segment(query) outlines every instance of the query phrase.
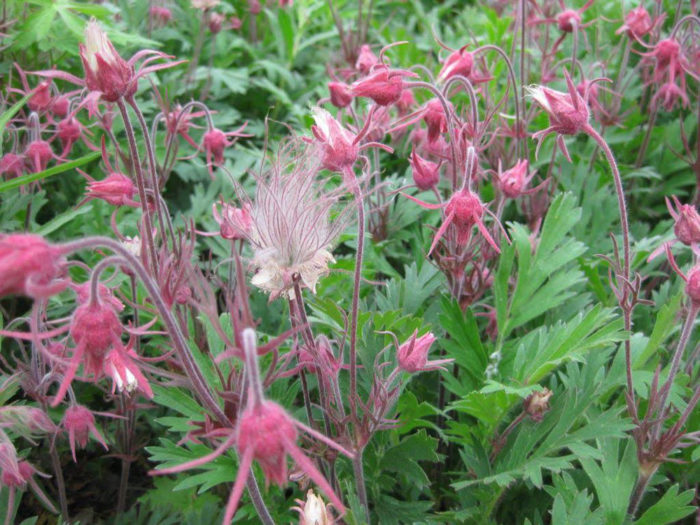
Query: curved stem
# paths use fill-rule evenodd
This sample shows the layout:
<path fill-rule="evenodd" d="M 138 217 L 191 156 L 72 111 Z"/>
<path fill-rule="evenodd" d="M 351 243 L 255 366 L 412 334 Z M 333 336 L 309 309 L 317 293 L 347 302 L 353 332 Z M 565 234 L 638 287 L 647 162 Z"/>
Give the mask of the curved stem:
<path fill-rule="evenodd" d="M 63 254 L 67 254 L 84 249 L 93 249 L 101 246 L 115 252 L 125 259 L 142 282 L 150 296 L 164 323 L 185 371 L 197 395 L 204 405 L 216 418 L 222 425 L 229 425 L 230 421 L 213 396 L 200 369 L 196 363 L 182 332 L 179 324 L 167 306 L 161 295 L 157 285 L 137 258 L 116 241 L 110 238 L 96 236 L 66 243 L 61 246 Z M 260 518 L 265 525 L 275 525 L 263 501 L 256 481 L 252 472 L 248 475 L 247 486 L 252 500 Z"/>
<path fill-rule="evenodd" d="M 127 109 L 123 99 L 121 98 L 116 101 L 123 119 L 130 150 L 131 163 L 137 180 L 137 186 L 141 205 L 142 215 L 144 219 L 144 225 L 148 257 L 153 275 L 157 275 L 156 254 L 156 250 L 154 241 L 149 207 L 145 190 L 145 183 L 135 138 L 134 131 L 129 118 Z"/>
<path fill-rule="evenodd" d="M 620 174 L 616 161 L 609 146 L 600 134 L 593 128 L 587 124 L 583 131 L 593 138 L 604 153 L 611 169 L 615 186 L 617 197 L 623 237 L 623 262 L 621 290 L 625 289 L 630 281 L 630 270 L 631 262 L 628 215 L 625 200 L 624 191 Z M 626 376 L 628 393 L 631 403 L 634 404 L 634 392 L 632 379 L 631 346 L 629 336 L 625 341 Z M 621 305 L 624 317 L 624 328 L 628 333 L 631 329 L 631 306 L 622 304 Z"/>

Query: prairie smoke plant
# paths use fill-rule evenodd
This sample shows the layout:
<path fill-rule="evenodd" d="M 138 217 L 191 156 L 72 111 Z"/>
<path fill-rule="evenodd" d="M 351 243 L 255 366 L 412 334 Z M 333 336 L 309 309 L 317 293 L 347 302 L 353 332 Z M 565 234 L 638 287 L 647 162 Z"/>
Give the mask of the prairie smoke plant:
<path fill-rule="evenodd" d="M 254 251 L 251 265 L 256 269 L 251 284 L 269 293 L 271 299 L 284 295 L 294 297 L 293 280 L 297 275 L 302 286 L 314 291 L 319 278 L 328 272 L 328 264 L 334 261 L 330 248 L 347 223 L 345 219 L 347 207 L 342 207 L 333 219 L 332 212 L 342 193 L 338 190 L 328 190 L 326 181 L 320 176 L 321 156 L 317 146 L 305 144 L 298 140 L 293 140 L 283 146 L 267 172 L 258 178 L 255 198 L 251 203 L 243 196 L 243 206 L 250 210 L 250 227 L 245 232 L 240 224 L 232 224 L 251 244 Z"/>

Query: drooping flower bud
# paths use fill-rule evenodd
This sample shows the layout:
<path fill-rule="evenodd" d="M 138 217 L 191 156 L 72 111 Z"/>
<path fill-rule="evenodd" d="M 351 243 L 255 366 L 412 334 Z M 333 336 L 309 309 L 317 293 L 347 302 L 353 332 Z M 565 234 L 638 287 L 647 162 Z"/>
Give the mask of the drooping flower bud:
<path fill-rule="evenodd" d="M 497 181 L 499 190 L 507 197 L 513 199 L 517 198 L 521 196 L 531 177 L 528 176 L 528 171 L 529 165 L 527 159 L 521 159 L 513 167 L 500 174 Z"/>
<path fill-rule="evenodd" d="M 49 81 L 42 81 L 34 88 L 33 93 L 29 100 L 26 102 L 31 111 L 42 112 L 50 107 L 52 100 L 50 85 L 51 85 Z"/>
<path fill-rule="evenodd" d="M 439 182 L 440 176 L 440 165 L 423 158 L 415 152 L 415 146 L 409 158 L 412 169 L 412 173 L 414 182 L 419 189 L 423 191 L 427 190 L 433 187 Z"/>
<path fill-rule="evenodd" d="M 0 234 L 0 297 L 12 294 L 24 295 L 34 298 L 45 298 L 59 292 L 66 287 L 67 283 L 57 280 L 62 272 L 63 261 L 60 250 L 50 245 L 41 236 L 29 234 Z"/>
<path fill-rule="evenodd" d="M 65 411 L 62 421 L 62 426 L 68 432 L 69 438 L 69 442 L 74 461 L 77 462 L 76 455 L 76 444 L 81 448 L 85 448 L 90 434 L 101 443 L 106 450 L 108 449 L 107 445 L 95 426 L 95 418 L 91 411 L 87 408 L 81 405 L 73 404 Z"/>
<path fill-rule="evenodd" d="M 81 136 L 81 125 L 75 117 L 70 116 L 58 122 L 57 127 L 57 134 L 63 147 L 63 151 L 62 156 L 65 156 L 70 150 L 72 146 Z"/>
<path fill-rule="evenodd" d="M 45 170 L 49 162 L 54 157 L 50 144 L 43 140 L 39 139 L 29 143 L 25 152 L 25 156 L 30 162 L 33 172 L 37 173 Z"/>
<path fill-rule="evenodd" d="M 220 213 L 216 202 L 212 207 L 214 219 L 220 226 L 220 234 L 225 239 L 243 239 L 249 234 L 252 223 L 252 219 L 248 207 L 244 205 L 242 208 L 237 208 L 226 203 L 222 203 Z"/>
<path fill-rule="evenodd" d="M 379 63 L 379 59 L 377 57 L 372 51 L 369 45 L 365 44 L 360 47 L 360 50 L 355 64 L 355 68 L 364 74 L 368 74 L 371 71 L 372 67 Z"/>
<path fill-rule="evenodd" d="M 344 108 L 351 104 L 353 97 L 350 87 L 346 84 L 341 82 L 329 82 L 328 85 L 331 103 L 338 108 Z"/>
<path fill-rule="evenodd" d="M 578 10 L 568 9 L 559 13 L 556 18 L 557 24 L 560 31 L 569 33 L 574 31 L 574 29 L 581 26 L 581 15 Z"/>
<path fill-rule="evenodd" d="M 629 11 L 625 16 L 624 23 L 616 32 L 616 34 L 627 32 L 629 36 L 633 37 L 640 38 L 650 32 L 653 27 L 653 24 L 650 15 L 643 5 L 641 5 Z"/>
<path fill-rule="evenodd" d="M 133 199 L 137 191 L 136 187 L 130 178 L 118 172 L 113 172 L 104 179 L 99 181 L 95 180 L 88 183 L 88 190 L 87 197 L 100 199 L 114 206 L 129 206 L 136 207 L 139 205 Z"/>
<path fill-rule="evenodd" d="M 538 105 L 547 113 L 550 119 L 550 127 L 552 131 L 565 135 L 576 135 L 589 123 L 589 111 L 586 102 L 576 90 L 567 72 L 566 77 L 569 89 L 567 93 L 556 91 L 544 86 L 535 86 L 527 89 Z"/>
<path fill-rule="evenodd" d="M 438 80 L 443 82 L 453 76 L 460 75 L 469 78 L 474 64 L 474 58 L 472 53 L 466 51 L 466 46 L 464 46 L 458 50 L 452 52 L 445 61 L 438 76 Z"/>
<path fill-rule="evenodd" d="M 441 101 L 438 99 L 433 99 L 427 103 L 425 107 L 424 119 L 428 129 L 428 140 L 432 142 L 438 138 L 441 134 L 446 132 L 448 128 L 447 123 L 447 117 Z"/>
<path fill-rule="evenodd" d="M 52 98 L 51 107 L 51 111 L 55 116 L 63 118 L 67 116 L 69 112 L 70 106 L 70 99 L 66 95 L 60 94 Z"/>
<path fill-rule="evenodd" d="M 689 246 L 696 243 L 700 243 L 700 215 L 694 206 L 680 203 L 676 197 L 673 197 L 677 209 L 675 211 L 672 207 L 670 201 L 667 200 L 667 205 L 671 214 L 675 220 L 674 229 L 674 233 L 678 239 L 684 244 Z"/>
<path fill-rule="evenodd" d="M 690 299 L 694 308 L 700 308 L 700 265 L 697 265 L 689 271 L 687 278 L 687 283 L 685 289 L 686 293 Z"/>
<path fill-rule="evenodd" d="M 207 157 L 207 163 L 211 163 L 211 159 L 213 158 L 213 165 L 220 166 L 224 161 L 224 153 L 225 149 L 228 144 L 227 138 L 224 132 L 216 128 L 212 128 L 203 135 L 203 144 Z"/>
<path fill-rule="evenodd" d="M 221 31 L 223 23 L 225 19 L 224 15 L 216 12 L 212 12 L 209 16 L 207 23 L 209 29 L 212 34 L 217 34 Z"/>
<path fill-rule="evenodd" d="M 110 102 L 115 102 L 121 98 L 131 96 L 136 92 L 137 86 L 135 79 L 134 67 L 130 65 L 120 56 L 107 36 L 93 18 L 86 26 L 85 33 L 85 43 L 80 45 L 80 54 L 85 74 L 85 84 L 90 91 L 99 92 L 104 100 Z"/>
<path fill-rule="evenodd" d="M 453 216 L 453 223 L 457 231 L 457 240 L 458 244 L 465 244 L 470 238 L 473 226 L 479 224 L 482 220 L 484 212 L 484 206 L 479 197 L 474 193 L 467 189 L 463 189 L 453 194 L 448 203 L 445 211 L 448 216 Z"/>
<path fill-rule="evenodd" d="M 323 154 L 322 166 L 331 171 L 341 172 L 346 169 L 352 167 L 359 155 L 359 147 L 355 142 L 355 136 L 341 125 L 328 111 L 320 108 L 314 108 L 313 112 L 316 125 L 312 127 L 312 131 L 317 139 L 322 144 Z"/>
<path fill-rule="evenodd" d="M 428 361 L 428 355 L 430 348 L 436 339 L 431 331 L 417 338 L 418 330 L 415 330 L 411 337 L 397 348 L 397 360 L 400 369 L 410 373 L 416 373 L 422 371 L 429 371 L 439 369 L 444 369 L 443 365 L 452 362 L 454 359 L 447 359 L 432 361 Z"/>
<path fill-rule="evenodd" d="M 0 158 L 0 175 L 7 174 L 9 179 L 18 177 L 24 174 L 25 166 L 23 157 L 14 153 L 9 152 Z"/>
<path fill-rule="evenodd" d="M 250 404 L 242 414 L 238 423 L 236 445 L 239 451 L 243 452 L 247 450 L 252 451 L 253 458 L 258 461 L 267 481 L 273 482 L 280 486 L 287 482 L 287 466 L 286 455 L 289 443 L 296 443 L 297 431 L 289 417 L 282 407 L 271 401 L 264 400 L 259 405 Z"/>
<path fill-rule="evenodd" d="M 165 26 L 170 22 L 172 18 L 172 14 L 171 10 L 166 7 L 162 6 L 151 6 L 149 10 L 149 14 L 151 18 L 157 26 Z"/>
<path fill-rule="evenodd" d="M 372 99 L 375 103 L 381 106 L 389 106 L 399 101 L 404 87 L 402 76 L 412 76 L 413 74 L 405 71 L 393 70 L 384 67 L 371 75 L 356 82 L 351 87 L 353 95 Z"/>

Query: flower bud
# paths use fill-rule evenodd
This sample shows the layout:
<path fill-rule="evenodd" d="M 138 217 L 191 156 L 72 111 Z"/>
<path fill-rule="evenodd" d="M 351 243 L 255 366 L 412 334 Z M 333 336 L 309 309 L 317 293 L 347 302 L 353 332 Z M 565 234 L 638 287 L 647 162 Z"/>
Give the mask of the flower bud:
<path fill-rule="evenodd" d="M 90 181 L 88 184 L 88 190 L 87 197 L 101 199 L 110 204 L 116 206 L 121 206 L 125 205 L 134 206 L 135 204 L 133 198 L 137 191 L 133 182 L 129 177 L 117 172 L 113 172 L 104 179 L 99 181 Z"/>
<path fill-rule="evenodd" d="M 0 175 L 7 174 L 9 179 L 18 177 L 24 174 L 25 166 L 23 157 L 19 155 L 10 152 L 4 155 L 0 160 Z"/>
<path fill-rule="evenodd" d="M 360 50 L 355 64 L 355 68 L 363 74 L 367 74 L 371 71 L 372 67 L 379 63 L 379 59 L 377 57 L 372 51 L 369 45 L 365 44 L 360 47 Z"/>
<path fill-rule="evenodd" d="M 447 123 L 447 117 L 440 99 L 433 99 L 427 103 L 425 107 L 424 119 L 428 129 L 428 140 L 431 142 L 437 139 L 440 135 L 442 133 L 446 132 L 448 128 Z"/>
<path fill-rule="evenodd" d="M 245 238 L 250 231 L 252 223 L 252 219 L 248 207 L 238 208 L 222 202 L 220 213 L 216 204 L 213 205 L 213 215 L 215 220 L 220 226 L 220 233 L 223 238 L 232 240 Z"/>
<path fill-rule="evenodd" d="M 48 142 L 39 139 L 29 143 L 25 152 L 25 157 L 30 160 L 34 172 L 37 173 L 45 170 L 49 162 L 53 157 L 53 152 Z"/>
<path fill-rule="evenodd" d="M 353 99 L 353 95 L 348 85 L 341 82 L 329 82 L 328 85 L 331 103 L 338 108 L 343 108 L 350 105 Z"/>
<path fill-rule="evenodd" d="M 533 393 L 524 400 L 524 409 L 532 420 L 539 422 L 543 419 L 544 415 L 549 409 L 549 401 L 553 393 L 549 389 L 545 388 L 544 389 Z"/>
<path fill-rule="evenodd" d="M 51 111 L 55 116 L 63 118 L 67 116 L 69 112 L 70 104 L 70 99 L 66 96 L 61 94 L 56 96 L 52 99 L 51 106 Z"/>
<path fill-rule="evenodd" d="M 575 28 L 580 27 L 581 25 L 581 16 L 579 12 L 575 10 L 569 9 L 564 11 L 563 11 L 557 15 L 556 19 L 559 30 L 563 32 L 573 32 Z"/>
<path fill-rule="evenodd" d="M 696 243 L 700 243 L 700 215 L 694 205 L 681 204 L 674 195 L 673 199 L 676 209 L 673 209 L 671 201 L 667 199 L 667 205 L 672 216 L 675 219 L 674 230 L 675 237 L 684 244 L 690 246 Z"/>
<path fill-rule="evenodd" d="M 359 146 L 354 143 L 355 137 L 352 133 L 347 130 L 334 118 L 326 110 L 319 108 L 314 108 L 314 114 L 315 126 L 312 127 L 312 131 L 323 147 L 323 153 L 322 166 L 327 170 L 341 172 L 345 169 L 352 167 L 359 155 Z"/>
<path fill-rule="evenodd" d="M 33 93 L 29 100 L 26 102 L 31 111 L 42 112 L 50 107 L 52 100 L 50 85 L 50 81 L 42 81 L 34 88 Z"/>
<path fill-rule="evenodd" d="M 133 66 L 122 59 L 105 33 L 93 18 L 86 26 L 85 33 L 85 43 L 80 45 L 80 54 L 85 74 L 85 84 L 90 91 L 99 92 L 104 100 L 110 102 L 115 102 L 121 98 L 133 95 L 136 91 L 137 85 Z"/>
<path fill-rule="evenodd" d="M 218 166 L 224 163 L 224 151 L 228 143 L 225 133 L 217 128 L 212 128 L 204 134 L 203 143 L 207 156 L 208 163 L 209 161 L 210 163 L 212 156 L 214 165 Z"/>
<path fill-rule="evenodd" d="M 51 246 L 41 236 L 29 234 L 0 234 L 0 297 L 12 294 L 24 295 L 34 298 L 44 298 L 57 293 L 65 287 L 65 283 L 55 281 L 62 270 L 63 263 L 60 250 Z"/>
<path fill-rule="evenodd" d="M 687 282 L 685 290 L 687 294 L 691 301 L 694 308 L 700 308 L 700 265 L 696 265 L 694 268 L 689 271 L 687 278 Z"/>
<path fill-rule="evenodd" d="M 212 12 L 209 16 L 207 23 L 209 29 L 212 34 L 218 34 L 221 30 L 225 16 L 219 13 Z"/>
<path fill-rule="evenodd" d="M 513 199 L 518 198 L 523 192 L 529 180 L 528 175 L 528 161 L 524 159 L 525 160 L 519 160 L 514 167 L 500 174 L 497 183 L 499 190 L 507 197 Z"/>
<path fill-rule="evenodd" d="M 436 338 L 430 331 L 417 339 L 417 329 L 411 337 L 398 348 L 397 356 L 399 368 L 410 373 L 415 373 L 426 369 L 428 353 Z"/>
<path fill-rule="evenodd" d="M 393 71 L 383 67 L 382 69 L 365 78 L 355 82 L 352 86 L 352 94 L 356 96 L 371 98 L 375 103 L 381 106 L 387 106 L 395 103 L 400 99 L 403 89 L 402 71 Z"/>
<path fill-rule="evenodd" d="M 433 187 L 439 182 L 440 176 L 440 165 L 423 158 L 415 152 L 415 146 L 409 159 L 412 169 L 413 178 L 414 182 L 419 189 L 423 191 L 427 190 Z"/>
<path fill-rule="evenodd" d="M 624 24 L 616 31 L 616 35 L 626 31 L 629 36 L 639 38 L 650 32 L 653 27 L 653 25 L 650 14 L 648 12 L 642 5 L 632 9 L 625 15 Z"/>
<path fill-rule="evenodd" d="M 91 434 L 107 449 L 107 445 L 95 426 L 95 418 L 91 411 L 87 408 L 81 405 L 73 404 L 65 412 L 62 421 L 62 425 L 69 435 L 69 442 L 73 458 L 77 463 L 76 454 L 76 444 L 81 448 L 85 448 L 88 442 L 89 434 Z"/>
<path fill-rule="evenodd" d="M 466 50 L 466 45 L 458 50 L 452 52 L 445 61 L 438 76 L 438 80 L 444 81 L 455 75 L 459 75 L 469 78 L 470 74 L 471 74 L 474 62 L 473 54 L 467 51 Z"/>
<path fill-rule="evenodd" d="M 483 204 L 477 195 L 466 188 L 455 193 L 450 199 L 446 207 L 446 215 L 453 215 L 453 223 L 457 231 L 457 240 L 458 244 L 463 245 L 469 240 L 473 226 L 481 221 L 484 213 L 484 208 Z"/>

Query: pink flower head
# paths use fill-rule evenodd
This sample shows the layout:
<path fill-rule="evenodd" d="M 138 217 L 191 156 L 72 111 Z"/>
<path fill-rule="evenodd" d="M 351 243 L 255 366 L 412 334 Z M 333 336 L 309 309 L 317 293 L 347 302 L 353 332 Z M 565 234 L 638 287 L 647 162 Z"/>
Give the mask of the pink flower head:
<path fill-rule="evenodd" d="M 73 404 L 65 412 L 62 421 L 63 428 L 68 432 L 70 446 L 74 462 L 77 462 L 76 455 L 76 443 L 81 448 L 85 448 L 90 434 L 101 443 L 106 450 L 108 449 L 107 445 L 95 426 L 95 418 L 91 411 L 87 408 L 81 405 Z"/>
<path fill-rule="evenodd" d="M 669 81 L 662 84 L 652 98 L 652 103 L 659 104 L 667 111 L 672 111 L 679 100 L 684 108 L 689 105 L 689 100 L 685 90 L 680 87 L 673 81 Z"/>
<path fill-rule="evenodd" d="M 624 23 L 616 32 L 617 35 L 627 31 L 629 36 L 638 39 L 650 32 L 653 27 L 651 17 L 647 10 L 641 5 L 629 11 L 625 16 Z"/>
<path fill-rule="evenodd" d="M 271 401 L 263 401 L 259 406 L 250 405 L 241 416 L 237 431 L 237 448 L 242 453 L 248 451 L 252 454 L 252 458 L 258 461 L 268 482 L 273 482 L 280 486 L 284 485 L 287 481 L 287 472 L 286 451 L 289 443 L 295 443 L 297 439 L 297 432 L 289 417 L 281 406 Z"/>
<path fill-rule="evenodd" d="M 70 100 L 68 96 L 61 94 L 59 94 L 52 99 L 51 106 L 51 110 L 54 116 L 63 118 L 67 116 L 69 112 L 70 106 Z"/>
<path fill-rule="evenodd" d="M 366 75 L 370 72 L 375 65 L 379 63 L 379 59 L 372 51 L 369 45 L 365 44 L 360 47 L 360 50 L 355 64 L 355 68 L 362 73 Z"/>
<path fill-rule="evenodd" d="M 357 81 L 352 85 L 351 89 L 354 96 L 365 97 L 372 99 L 375 103 L 381 106 L 389 106 L 399 101 L 401 97 L 404 87 L 402 76 L 415 76 L 415 74 L 408 71 L 400 70 L 392 70 L 386 67 L 382 67 L 367 77 Z"/>
<path fill-rule="evenodd" d="M 328 85 L 331 103 L 338 108 L 344 108 L 351 104 L 353 96 L 350 86 L 341 82 L 329 82 Z"/>
<path fill-rule="evenodd" d="M 556 18 L 557 24 L 560 31 L 567 32 L 573 32 L 576 28 L 581 26 L 581 15 L 579 11 L 571 9 L 566 9 L 558 14 Z"/>
<path fill-rule="evenodd" d="M 60 249 L 49 245 L 41 236 L 29 234 L 0 234 L 0 297 L 13 294 L 24 295 L 35 299 L 46 298 L 61 291 L 67 286 L 67 282 L 57 278 L 62 274 L 64 263 Z"/>
<path fill-rule="evenodd" d="M 73 144 L 81 138 L 83 130 L 79 121 L 73 116 L 67 116 L 66 118 L 58 122 L 57 127 L 57 134 L 63 147 L 62 156 L 65 156 L 70 150 Z"/>
<path fill-rule="evenodd" d="M 667 197 L 666 203 L 671 215 L 675 219 L 674 229 L 674 233 L 679 241 L 686 245 L 690 246 L 694 244 L 700 243 L 700 215 L 695 206 L 686 204 L 681 204 L 677 198 L 673 195 L 673 205 Z"/>
<path fill-rule="evenodd" d="M 3 469 L 0 479 L 5 486 L 13 488 L 23 488 L 37 470 L 28 462 L 23 460 L 18 462 L 17 466 L 17 470 Z"/>
<path fill-rule="evenodd" d="M 154 5 L 150 7 L 149 12 L 150 17 L 154 21 L 156 25 L 161 26 L 165 26 L 171 21 L 172 17 L 172 12 L 167 7 Z"/>
<path fill-rule="evenodd" d="M 446 132 L 448 128 L 447 121 L 447 117 L 441 101 L 436 98 L 431 100 L 425 105 L 423 119 L 424 119 L 428 129 L 428 140 L 432 142 L 438 138 L 441 134 Z"/>
<path fill-rule="evenodd" d="M 37 139 L 29 143 L 24 155 L 29 161 L 34 173 L 37 173 L 45 170 L 49 162 L 54 156 L 53 152 L 49 143 L 41 139 Z"/>
<path fill-rule="evenodd" d="M 445 208 L 445 219 L 435 235 L 431 246 L 428 255 L 432 252 L 450 225 L 454 225 L 457 235 L 456 240 L 458 245 L 464 245 L 468 243 L 475 225 L 488 243 L 500 255 L 500 249 L 486 227 L 483 222 L 483 216 L 486 208 L 477 195 L 465 187 L 455 192 L 446 204 L 429 204 L 409 195 L 404 195 L 425 208 L 432 209 Z"/>
<path fill-rule="evenodd" d="M 435 186 L 439 182 L 440 176 L 440 164 L 427 160 L 423 158 L 415 152 L 415 145 L 409 158 L 412 169 L 412 173 L 414 182 L 419 189 L 425 191 Z"/>
<path fill-rule="evenodd" d="M 681 44 L 674 37 L 669 37 L 658 42 L 650 52 L 640 54 L 643 56 L 654 60 L 654 64 L 652 78 L 654 83 L 659 83 L 667 79 L 672 83 L 686 71 L 690 71 L 690 67 L 685 57 L 683 56 Z"/>
<path fill-rule="evenodd" d="M 497 184 L 500 191 L 507 197 L 513 199 L 517 198 L 523 194 L 527 185 L 536 172 L 528 173 L 529 166 L 527 158 L 519 161 L 513 167 L 499 174 Z"/>
<path fill-rule="evenodd" d="M 689 271 L 685 290 L 692 303 L 694 308 L 700 308 L 700 265 L 696 265 L 694 268 Z"/>
<path fill-rule="evenodd" d="M 453 51 L 446 59 L 438 75 L 438 81 L 444 81 L 454 76 L 459 75 L 468 78 L 470 77 L 474 64 L 474 55 L 465 49 L 469 46 L 464 46 L 458 50 Z"/>
<path fill-rule="evenodd" d="M 100 300 L 108 303 L 117 312 L 122 312 L 124 308 L 124 304 L 115 296 L 110 288 L 100 283 L 97 288 L 97 292 Z M 84 282 L 86 283 L 70 285 L 75 293 L 79 304 L 85 304 L 90 301 L 91 287 L 91 282 L 89 281 Z"/>
<path fill-rule="evenodd" d="M 252 224 L 252 219 L 250 214 L 249 207 L 245 205 L 241 208 L 237 208 L 226 203 L 222 203 L 220 213 L 217 204 L 212 204 L 214 220 L 220 225 L 220 234 L 225 239 L 241 239 L 245 238 L 249 235 Z"/>
<path fill-rule="evenodd" d="M 352 167 L 359 155 L 359 147 L 356 142 L 356 136 L 345 128 L 326 110 L 319 108 L 314 108 L 313 112 L 315 124 L 312 128 L 312 131 L 317 140 L 321 143 L 323 152 L 322 167 L 331 171 L 342 172 Z"/>
<path fill-rule="evenodd" d="M 25 166 L 24 159 L 22 156 L 9 152 L 0 158 L 0 175 L 7 174 L 9 179 L 21 176 L 24 174 Z"/>
<path fill-rule="evenodd" d="M 240 18 L 235 16 L 234 16 L 229 19 L 229 25 L 232 30 L 239 30 L 242 26 L 242 22 Z"/>
<path fill-rule="evenodd" d="M 92 297 L 88 302 L 77 307 L 73 314 L 69 332 L 75 343 L 71 359 L 65 372 L 57 393 L 51 404 L 54 408 L 61 402 L 74 378 L 81 363 L 83 363 L 85 375 L 93 375 L 96 380 L 102 376 L 102 370 L 105 358 L 110 349 L 115 346 L 121 346 L 121 334 L 123 327 L 117 314 L 111 305 L 102 301 L 98 298 Z"/>
<path fill-rule="evenodd" d="M 52 84 L 48 81 L 42 81 L 33 89 L 33 94 L 27 102 L 27 104 L 31 111 L 41 112 L 44 111 L 50 107 L 52 102 L 52 98 L 50 86 Z"/>
<path fill-rule="evenodd" d="M 428 361 L 428 355 L 430 348 L 436 339 L 431 331 L 417 338 L 418 330 L 415 330 L 411 337 L 405 342 L 398 347 L 397 354 L 398 365 L 401 370 L 411 373 L 416 373 L 422 371 L 429 371 L 439 369 L 444 369 L 443 365 L 453 361 L 453 359 L 448 359 L 433 361 Z"/>
<path fill-rule="evenodd" d="M 248 8 L 250 14 L 254 16 L 259 14 L 261 12 L 262 8 L 261 4 L 259 0 L 248 0 Z"/>
<path fill-rule="evenodd" d="M 223 23 L 225 19 L 224 15 L 216 12 L 212 12 L 209 16 L 207 23 L 209 29 L 212 34 L 217 34 L 221 31 Z"/>
<path fill-rule="evenodd" d="M 153 398 L 153 392 L 147 380 L 136 363 L 138 356 L 130 344 L 125 347 L 121 344 L 115 345 L 107 355 L 104 362 L 104 373 L 113 380 L 113 393 L 117 390 L 121 392 L 131 393 L 135 390 L 140 390 L 147 398 Z"/>
<path fill-rule="evenodd" d="M 80 55 L 83 65 L 85 76 L 85 84 L 90 91 L 100 92 L 103 99 L 109 102 L 115 102 L 121 98 L 132 96 L 136 91 L 137 85 L 134 67 L 120 56 L 107 36 L 94 19 L 87 23 L 85 31 L 85 43 L 80 45 Z"/>
<path fill-rule="evenodd" d="M 241 137 L 250 137 L 251 135 L 243 133 L 243 131 L 247 125 L 247 122 L 236 130 L 226 133 L 219 129 L 214 127 L 211 128 L 203 135 L 202 144 L 206 154 L 206 159 L 210 174 L 213 178 L 212 166 L 221 166 L 224 161 L 224 152 L 226 148 L 231 146 Z"/>
<path fill-rule="evenodd" d="M 409 113 L 412 109 L 416 102 L 411 90 L 405 89 L 402 93 L 400 99 L 396 102 L 396 106 L 399 112 L 399 114 L 404 115 Z"/>
<path fill-rule="evenodd" d="M 133 198 L 137 190 L 132 180 L 128 177 L 120 173 L 113 172 L 104 179 L 99 181 L 92 181 L 88 183 L 88 198 L 99 198 L 112 205 L 117 206 L 125 206 L 138 207 L 139 203 L 135 202 Z"/>
<path fill-rule="evenodd" d="M 535 86 L 527 89 L 535 101 L 549 115 L 550 126 L 544 130 L 536 132 L 533 136 L 538 141 L 537 152 L 545 136 L 556 132 L 558 145 L 569 161 L 571 160 L 561 135 L 575 135 L 585 130 L 589 125 L 589 110 L 584 98 L 578 92 L 566 70 L 565 77 L 568 89 L 567 93 L 559 92 L 543 86 Z"/>

